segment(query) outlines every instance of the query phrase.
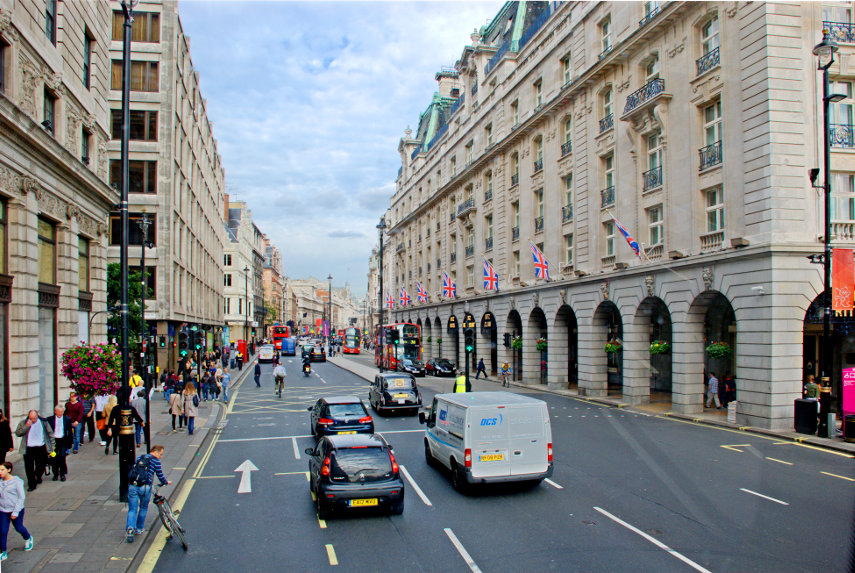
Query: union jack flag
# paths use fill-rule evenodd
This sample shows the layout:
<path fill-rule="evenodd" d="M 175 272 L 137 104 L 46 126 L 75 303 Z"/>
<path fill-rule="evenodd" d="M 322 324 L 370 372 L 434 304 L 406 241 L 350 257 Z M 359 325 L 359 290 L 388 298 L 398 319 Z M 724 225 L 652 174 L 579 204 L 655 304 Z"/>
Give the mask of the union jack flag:
<path fill-rule="evenodd" d="M 427 293 L 422 286 L 420 282 L 417 282 L 417 299 L 419 303 L 427 303 Z"/>
<path fill-rule="evenodd" d="M 389 292 L 387 292 L 386 299 L 386 308 L 393 308 L 394 306 L 394 300 L 392 296 Z"/>
<path fill-rule="evenodd" d="M 618 229 L 625 238 L 628 244 L 638 257 L 641 258 L 640 249 L 639 243 L 633 238 L 625 227 L 615 218 L 613 214 L 609 213 Z"/>
<path fill-rule="evenodd" d="M 447 298 L 456 298 L 456 286 L 454 282 L 450 278 L 448 274 L 444 271 L 443 286 L 443 296 Z"/>
<path fill-rule="evenodd" d="M 410 297 L 404 288 L 405 287 L 401 287 L 400 292 L 400 303 L 402 307 L 405 307 L 410 305 Z"/>
<path fill-rule="evenodd" d="M 486 290 L 491 290 L 498 291 L 498 284 L 499 278 L 492 265 L 484 258 L 484 268 L 483 272 L 484 288 Z"/>
<path fill-rule="evenodd" d="M 536 278 L 541 279 L 549 280 L 549 264 L 544 255 L 534 243 L 530 241 L 530 246 L 533 257 Z"/>

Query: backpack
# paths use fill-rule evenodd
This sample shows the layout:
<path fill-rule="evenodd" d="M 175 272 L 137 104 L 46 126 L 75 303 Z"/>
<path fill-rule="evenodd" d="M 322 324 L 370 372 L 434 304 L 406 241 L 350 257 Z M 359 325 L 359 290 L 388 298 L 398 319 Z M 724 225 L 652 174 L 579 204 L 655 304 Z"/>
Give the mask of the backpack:
<path fill-rule="evenodd" d="M 193 405 L 196 407 L 198 407 L 200 402 L 199 403 L 199 398 L 197 394 L 194 394 L 193 397 Z"/>
<path fill-rule="evenodd" d="M 137 458 L 133 466 L 128 475 L 128 480 L 131 485 L 138 486 L 148 485 L 150 456 L 147 454 L 143 454 Z"/>

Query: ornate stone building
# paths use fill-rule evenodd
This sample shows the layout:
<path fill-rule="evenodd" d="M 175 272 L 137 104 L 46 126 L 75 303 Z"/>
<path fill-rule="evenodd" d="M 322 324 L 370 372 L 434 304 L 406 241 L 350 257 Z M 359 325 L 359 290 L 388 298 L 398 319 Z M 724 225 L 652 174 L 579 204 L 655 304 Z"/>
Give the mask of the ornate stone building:
<path fill-rule="evenodd" d="M 265 305 L 265 320 L 268 325 L 278 322 L 284 325 L 287 320 L 285 312 L 284 281 L 282 258 L 280 251 L 265 234 L 263 239 L 264 251 L 263 275 L 262 280 Z"/>
<path fill-rule="evenodd" d="M 261 308 L 263 298 L 262 269 L 263 235 L 252 220 L 252 212 L 244 201 L 231 201 L 226 194 L 225 201 L 224 222 L 227 239 L 224 249 L 224 272 L 223 277 L 225 308 L 225 326 L 223 330 L 223 342 L 227 343 L 245 340 L 261 339 Z"/>
<path fill-rule="evenodd" d="M 463 360 L 461 321 L 477 323 L 476 359 L 482 357 L 493 372 L 505 360 L 512 363 L 517 377 L 578 389 L 579 395 L 610 396 L 628 403 L 667 401 L 674 411 L 690 414 L 703 410 L 705 376 L 730 372 L 738 379 L 738 423 L 775 428 L 792 426 L 794 399 L 800 397 L 804 373 L 817 371 L 816 300 L 822 289 L 822 267 L 810 264 L 806 256 L 821 251 L 822 220 L 821 196 L 812 189 L 807 169 L 821 164 L 821 80 L 812 48 L 822 37 L 823 20 L 834 21 L 842 51 L 831 71 L 836 86 L 850 97 L 834 106 L 835 140 L 832 161 L 834 243 L 851 247 L 855 220 L 855 162 L 852 158 L 852 5 L 830 8 L 819 3 L 655 2 L 508 2 L 490 24 L 476 31 L 455 66 L 436 74 L 440 86 L 414 132 L 408 129 L 398 148 L 402 164 L 386 219 L 389 228 L 383 264 L 385 288 L 397 300 L 392 320 L 420 323 L 426 355 Z M 849 327 L 835 323 L 835 395 L 839 390 L 839 369 L 848 365 Z M 535 277 L 531 244 L 541 249 L 549 263 L 549 281 Z M 482 271 L 486 258 L 499 274 L 498 291 L 485 290 Z M 443 272 L 456 280 L 457 297 L 442 297 Z M 729 356 L 711 356 L 706 347 L 724 341 L 732 350 Z M 406 288 L 415 303 L 403 309 L 397 302 L 400 287 Z M 640 243 L 638 256 L 623 237 L 617 221 Z M 416 303 L 416 280 L 429 292 L 428 303 Z M 668 342 L 665 353 L 650 352 L 654 341 Z"/>
<path fill-rule="evenodd" d="M 118 193 L 107 185 L 108 106 L 106 97 L 109 74 L 109 51 L 110 12 L 106 1 L 62 3 L 60 12 L 57 2 L 0 0 L 0 406 L 7 416 L 17 421 L 32 407 L 49 413 L 57 402 L 67 400 L 68 384 L 59 371 L 62 352 L 80 341 L 104 341 L 106 333 L 106 268 L 108 211 L 119 201 Z"/>

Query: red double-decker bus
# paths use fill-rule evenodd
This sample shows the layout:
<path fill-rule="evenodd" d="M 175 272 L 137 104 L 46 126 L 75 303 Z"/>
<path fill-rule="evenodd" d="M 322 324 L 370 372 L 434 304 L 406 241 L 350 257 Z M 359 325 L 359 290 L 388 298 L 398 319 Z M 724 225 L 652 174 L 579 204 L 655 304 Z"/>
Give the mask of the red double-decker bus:
<path fill-rule="evenodd" d="M 343 354 L 360 354 L 360 329 L 351 327 L 344 330 L 343 345 Z"/>
<path fill-rule="evenodd" d="M 398 360 L 408 358 L 412 360 L 421 360 L 421 342 L 420 327 L 413 323 L 393 323 L 384 325 L 382 329 L 378 326 L 375 332 L 375 365 L 378 366 L 382 363 L 384 367 L 393 370 L 397 370 Z M 393 330 L 398 333 L 398 346 L 392 344 L 388 334 Z M 382 355 L 380 348 L 382 342 Z"/>
<path fill-rule="evenodd" d="M 282 350 L 282 340 L 290 338 L 291 335 L 289 326 L 283 326 L 275 325 L 268 328 L 268 336 L 275 349 L 280 353 Z"/>

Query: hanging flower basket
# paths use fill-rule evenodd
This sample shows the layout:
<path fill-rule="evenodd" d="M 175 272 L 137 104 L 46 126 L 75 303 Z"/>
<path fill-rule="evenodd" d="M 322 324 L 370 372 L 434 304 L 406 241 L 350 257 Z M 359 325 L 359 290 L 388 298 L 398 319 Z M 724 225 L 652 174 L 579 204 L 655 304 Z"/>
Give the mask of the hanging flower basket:
<path fill-rule="evenodd" d="M 437 344 L 441 345 L 442 343 L 442 338 L 440 337 L 438 337 L 436 343 L 437 341 Z"/>
<path fill-rule="evenodd" d="M 671 345 L 667 342 L 662 340 L 656 340 L 651 343 L 649 347 L 649 351 L 651 355 L 665 354 L 669 353 L 671 349 Z"/>
<path fill-rule="evenodd" d="M 733 351 L 731 346 L 725 342 L 720 341 L 716 342 L 713 342 L 706 347 L 705 352 L 711 358 L 725 358 L 731 356 Z"/>
<path fill-rule="evenodd" d="M 426 340 L 428 344 L 432 342 L 432 337 L 430 336 L 428 336 Z"/>
<path fill-rule="evenodd" d="M 538 338 L 536 341 L 536 349 L 541 352 L 543 352 L 547 350 L 547 345 L 548 347 L 547 340 L 544 338 Z"/>
<path fill-rule="evenodd" d="M 121 358 L 113 345 L 107 344 L 90 344 L 82 343 L 63 352 L 61 369 L 64 376 L 69 380 L 71 388 L 81 396 L 90 397 L 96 395 L 107 395 L 115 393 L 119 389 L 121 372 Z"/>
<path fill-rule="evenodd" d="M 617 340 L 611 340 L 605 344 L 604 351 L 609 354 L 616 353 L 622 351 L 622 343 Z"/>
<path fill-rule="evenodd" d="M 511 345 L 512 349 L 519 350 L 521 350 L 523 346 L 521 336 L 516 336 L 511 340 Z"/>

